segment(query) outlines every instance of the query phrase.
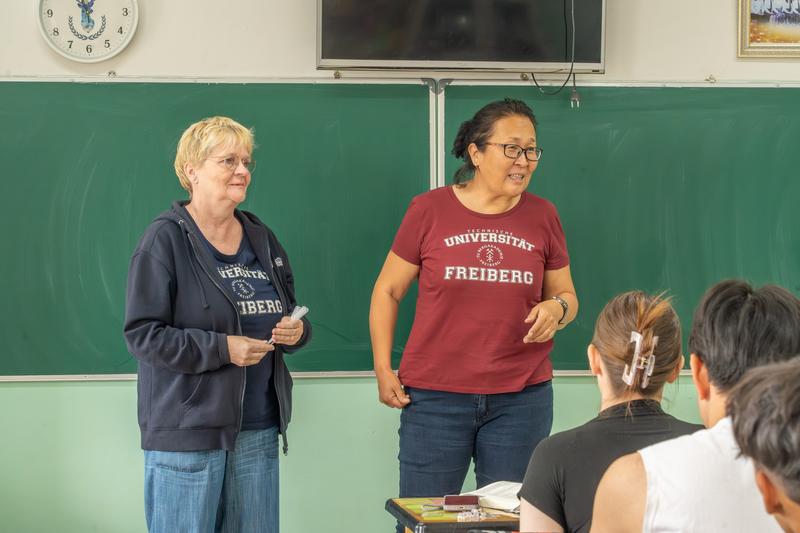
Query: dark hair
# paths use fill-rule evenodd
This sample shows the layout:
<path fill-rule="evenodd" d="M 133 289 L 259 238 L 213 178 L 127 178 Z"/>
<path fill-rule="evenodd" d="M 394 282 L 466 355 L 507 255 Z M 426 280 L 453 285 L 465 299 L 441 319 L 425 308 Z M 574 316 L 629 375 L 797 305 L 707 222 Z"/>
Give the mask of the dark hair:
<path fill-rule="evenodd" d="M 596 321 L 592 343 L 597 349 L 609 374 L 615 395 L 621 396 L 626 390 L 652 396 L 660 392 L 669 377 L 675 371 L 681 356 L 681 328 L 679 318 L 667 298 L 662 295 L 651 296 L 641 291 L 632 291 L 618 295 L 606 304 Z M 653 353 L 655 357 L 653 372 L 646 387 L 642 387 L 643 370 L 638 371 L 634 380 L 629 386 L 622 380 L 625 365 L 633 365 L 634 344 L 630 342 L 632 331 L 636 331 L 643 336 L 641 351 L 642 355 Z M 658 340 L 653 351 L 653 339 L 656 335 Z"/>
<path fill-rule="evenodd" d="M 748 371 L 740 383 L 731 390 L 728 405 L 728 412 L 732 418 L 734 434 L 742 455 L 751 457 L 756 464 L 779 479 L 779 483 L 789 498 L 800 504 L 800 357 L 786 362 L 771 364 Z"/>
<path fill-rule="evenodd" d="M 469 145 L 473 143 L 480 147 L 486 142 L 493 132 L 495 123 L 500 119 L 517 115 L 526 117 L 530 120 L 535 129 L 537 125 L 536 119 L 530 107 L 522 101 L 506 98 L 504 100 L 496 101 L 486 105 L 475 114 L 472 119 L 462 123 L 455 138 L 451 152 L 456 157 L 463 160 L 464 164 L 454 174 L 453 180 L 455 184 L 459 184 L 474 173 L 475 168 L 467 150 Z"/>
<path fill-rule="evenodd" d="M 721 391 L 727 391 L 739 382 L 748 369 L 772 362 L 786 360 L 800 352 L 800 300 L 784 288 L 773 285 L 766 285 L 756 290 L 746 282 L 739 280 L 726 280 L 715 285 L 707 291 L 696 309 L 688 342 L 690 352 L 696 354 L 707 368 L 710 381 Z"/>

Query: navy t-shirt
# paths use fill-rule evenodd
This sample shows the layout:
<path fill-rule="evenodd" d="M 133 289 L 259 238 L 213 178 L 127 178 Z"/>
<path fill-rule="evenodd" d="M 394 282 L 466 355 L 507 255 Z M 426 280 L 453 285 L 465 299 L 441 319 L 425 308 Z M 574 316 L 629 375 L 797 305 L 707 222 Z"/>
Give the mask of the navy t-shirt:
<path fill-rule="evenodd" d="M 266 340 L 271 338 L 272 330 L 283 316 L 282 304 L 275 288 L 255 255 L 251 244 L 245 233 L 242 239 L 238 252 L 234 255 L 221 254 L 208 240 L 203 239 L 215 260 L 218 273 L 233 297 L 238 310 L 243 336 Z M 271 351 L 257 364 L 246 367 L 246 385 L 243 404 L 243 414 L 241 430 L 265 429 L 279 424 L 278 404 L 273 381 L 273 357 Z"/>

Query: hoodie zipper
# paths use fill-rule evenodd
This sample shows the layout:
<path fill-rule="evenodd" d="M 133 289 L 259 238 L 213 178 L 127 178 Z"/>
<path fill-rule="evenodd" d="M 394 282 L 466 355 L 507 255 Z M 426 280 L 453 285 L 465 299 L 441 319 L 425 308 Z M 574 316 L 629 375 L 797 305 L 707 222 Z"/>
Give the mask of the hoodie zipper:
<path fill-rule="evenodd" d="M 266 258 L 269 265 L 268 267 L 272 282 L 279 294 L 285 314 L 288 312 L 288 300 L 282 286 L 282 281 L 278 279 L 272 261 L 271 247 L 269 241 L 269 235 L 267 235 L 266 242 Z M 286 441 L 286 429 L 287 425 L 284 421 L 285 413 L 285 408 L 280 394 L 276 393 L 276 397 L 278 402 L 279 412 L 279 428 L 285 443 Z M 284 455 L 288 455 L 288 446 L 284 445 Z M 279 379 L 276 372 L 272 370 L 276 380 Z M 276 345 L 276 350 L 279 348 Z"/>
<path fill-rule="evenodd" d="M 283 281 L 276 273 L 272 260 L 271 248 L 269 240 L 269 232 L 267 231 L 265 246 L 266 250 L 266 260 L 267 260 L 270 279 L 277 291 L 283 307 L 285 315 L 283 316 L 288 316 L 288 299 L 283 286 Z M 276 397 L 278 401 L 279 413 L 279 427 L 283 440 L 283 449 L 284 455 L 288 455 L 288 443 L 286 435 L 286 429 L 288 425 L 285 421 L 285 408 L 281 396 L 276 389 Z M 273 372 L 275 379 L 278 380 L 277 372 Z M 279 349 L 276 345 L 276 350 Z"/>
<path fill-rule="evenodd" d="M 233 307 L 236 319 L 237 329 L 237 334 L 242 336 L 242 331 L 239 313 L 236 305 L 223 288 L 207 269 L 203 261 L 199 260 L 200 256 L 195 243 L 191 232 L 187 231 L 188 238 L 199 264 L 210 280 L 221 292 Z M 246 384 L 246 368 L 241 366 L 243 378 L 240 394 L 240 408 L 238 425 L 237 429 L 237 433 L 241 431 L 243 415 L 243 407 Z M 184 220 L 180 219 L 179 224 L 185 224 Z"/>

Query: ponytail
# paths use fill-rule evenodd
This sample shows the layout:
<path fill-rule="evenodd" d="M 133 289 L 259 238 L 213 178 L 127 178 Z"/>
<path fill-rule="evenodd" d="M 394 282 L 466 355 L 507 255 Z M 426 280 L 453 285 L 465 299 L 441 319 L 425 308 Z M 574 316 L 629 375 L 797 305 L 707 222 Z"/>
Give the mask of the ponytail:
<path fill-rule="evenodd" d="M 474 172 L 475 168 L 471 158 L 470 158 L 467 150 L 470 142 L 474 119 L 472 120 L 464 121 L 460 126 L 456 135 L 451 152 L 455 157 L 464 161 L 460 168 L 456 172 L 453 177 L 453 182 L 458 185 L 470 178 Z"/>

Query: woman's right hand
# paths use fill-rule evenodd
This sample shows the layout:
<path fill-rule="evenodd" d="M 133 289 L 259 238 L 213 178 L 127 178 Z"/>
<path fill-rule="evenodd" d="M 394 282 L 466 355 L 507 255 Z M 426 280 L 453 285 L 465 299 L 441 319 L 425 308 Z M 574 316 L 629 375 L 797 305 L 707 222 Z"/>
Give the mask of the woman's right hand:
<path fill-rule="evenodd" d="M 372 344 L 374 367 L 378 384 L 380 402 L 390 407 L 401 409 L 410 403 L 410 398 L 405 392 L 400 381 L 391 368 L 391 357 L 394 332 L 399 304 L 413 281 L 418 275 L 420 267 L 408 262 L 390 251 L 373 289 L 369 316 L 370 332 Z"/>
<path fill-rule="evenodd" d="M 265 340 L 260 340 L 242 336 L 229 336 L 227 338 L 228 349 L 231 363 L 241 367 L 251 366 L 259 363 L 267 353 L 275 349 L 274 345 L 270 344 Z"/>
<path fill-rule="evenodd" d="M 378 382 L 379 398 L 380 402 L 390 407 L 401 409 L 410 403 L 411 399 L 405 392 L 399 379 L 392 370 L 376 372 L 376 377 Z"/>

